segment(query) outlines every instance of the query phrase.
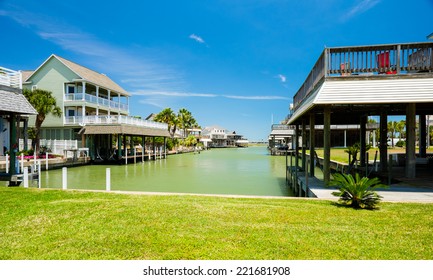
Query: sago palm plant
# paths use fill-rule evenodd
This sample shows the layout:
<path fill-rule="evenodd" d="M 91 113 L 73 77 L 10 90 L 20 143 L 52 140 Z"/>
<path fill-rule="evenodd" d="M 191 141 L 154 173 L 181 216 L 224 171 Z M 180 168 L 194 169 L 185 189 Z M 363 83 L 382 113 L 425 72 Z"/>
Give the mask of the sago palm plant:
<path fill-rule="evenodd" d="M 378 178 L 373 178 L 363 177 L 361 179 L 358 173 L 356 173 L 354 178 L 351 174 L 346 174 L 334 173 L 333 176 L 333 180 L 330 181 L 329 186 L 335 186 L 339 188 L 339 191 L 331 193 L 334 195 L 339 197 L 339 203 L 345 205 L 350 206 L 357 209 L 361 208 L 372 209 L 376 208 L 382 197 L 372 190 L 379 187 L 387 187 L 386 185 L 382 184 Z"/>

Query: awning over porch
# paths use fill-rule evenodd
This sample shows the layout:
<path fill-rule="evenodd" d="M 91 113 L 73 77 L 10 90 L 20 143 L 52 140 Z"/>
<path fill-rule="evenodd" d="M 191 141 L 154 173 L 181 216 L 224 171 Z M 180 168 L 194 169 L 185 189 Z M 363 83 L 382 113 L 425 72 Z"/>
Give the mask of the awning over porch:
<path fill-rule="evenodd" d="M 365 106 L 364 112 L 375 113 L 374 107 L 379 107 L 383 105 L 412 103 L 427 104 L 432 102 L 432 97 L 433 79 L 420 74 L 417 78 L 403 75 L 392 79 L 385 79 L 386 77 L 379 77 L 379 78 L 356 76 L 353 78 L 328 78 L 302 102 L 289 120 L 287 124 L 295 124 L 299 118 L 312 109 L 317 106 L 324 105 L 339 105 L 342 109 L 343 121 L 350 121 L 350 117 L 346 108 L 356 106 Z M 388 114 L 405 114 L 404 107 L 396 112 L 388 112 Z M 332 122 L 338 121 L 338 118 Z"/>
<path fill-rule="evenodd" d="M 121 125 L 90 125 L 83 127 L 78 134 L 91 135 L 113 134 L 132 135 L 149 136 L 172 137 L 167 130 L 153 128 L 149 128 L 137 126 L 125 125 L 119 124 Z"/>

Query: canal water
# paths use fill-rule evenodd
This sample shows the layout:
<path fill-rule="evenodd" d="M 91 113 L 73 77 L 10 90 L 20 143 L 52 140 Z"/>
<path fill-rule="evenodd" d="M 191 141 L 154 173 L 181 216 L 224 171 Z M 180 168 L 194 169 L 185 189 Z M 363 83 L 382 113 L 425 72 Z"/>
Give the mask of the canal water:
<path fill-rule="evenodd" d="M 215 149 L 194 153 L 171 155 L 166 159 L 154 161 L 147 161 L 134 164 L 105 166 L 93 165 L 69 168 L 67 173 L 68 189 L 81 189 L 104 190 L 106 182 L 106 168 L 111 168 L 111 190 L 150 192 L 213 194 L 253 195 L 262 196 L 293 196 L 290 190 L 285 183 L 285 156 L 270 156 L 266 147 L 249 147 L 245 148 Z M 47 172 L 43 172 L 41 178 L 41 187 L 46 188 L 62 188 L 62 170 L 50 170 Z"/>

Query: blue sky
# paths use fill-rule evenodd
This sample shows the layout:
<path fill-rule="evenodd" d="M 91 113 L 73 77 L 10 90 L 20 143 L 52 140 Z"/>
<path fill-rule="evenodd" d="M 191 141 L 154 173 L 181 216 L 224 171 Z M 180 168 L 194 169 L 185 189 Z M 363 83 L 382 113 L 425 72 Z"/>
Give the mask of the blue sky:
<path fill-rule="evenodd" d="M 130 114 L 143 117 L 169 107 L 176 111 L 182 107 L 191 111 L 201 126 L 219 125 L 242 134 L 252 140 L 267 140 L 272 120 L 277 123 L 286 117 L 293 97 L 325 47 L 413 42 L 423 42 L 433 31 L 433 0 L 406 1 L 400 0 L 245 0 L 134 1 L 68 1 L 0 0 L 1 51 L 0 56 L 0 65 L 15 70 L 26 70 L 35 69 L 53 53 L 107 75 L 133 95 L 130 101 Z"/>

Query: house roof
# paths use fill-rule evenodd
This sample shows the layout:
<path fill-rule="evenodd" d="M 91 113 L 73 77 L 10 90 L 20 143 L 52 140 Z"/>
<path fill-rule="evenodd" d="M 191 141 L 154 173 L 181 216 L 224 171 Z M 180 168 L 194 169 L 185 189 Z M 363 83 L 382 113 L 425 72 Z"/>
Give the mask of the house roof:
<path fill-rule="evenodd" d="M 33 70 L 23 70 L 21 71 L 22 75 L 22 80 L 23 82 L 27 80 L 34 72 Z"/>
<path fill-rule="evenodd" d="M 101 134 L 118 134 L 148 136 L 156 136 L 171 137 L 168 131 L 164 129 L 149 128 L 145 127 L 135 126 L 129 125 L 125 125 L 119 124 L 121 125 L 88 125 L 84 127 L 80 130 L 80 134 L 90 135 Z"/>
<path fill-rule="evenodd" d="M 21 92 L 20 90 L 12 90 L 11 88 L 4 86 L 0 86 L 0 115 L 10 113 L 26 114 L 31 115 L 36 115 L 37 111 L 33 107 L 27 100 Z"/>
<path fill-rule="evenodd" d="M 51 59 L 54 58 L 58 60 L 83 80 L 84 80 L 99 86 L 110 89 L 112 91 L 119 93 L 123 95 L 130 96 L 130 94 L 104 74 L 99 73 L 90 69 L 68 60 L 59 56 L 53 54 L 32 73 L 26 77 L 26 79 L 23 78 L 24 81 L 26 81 L 44 65 Z"/>

